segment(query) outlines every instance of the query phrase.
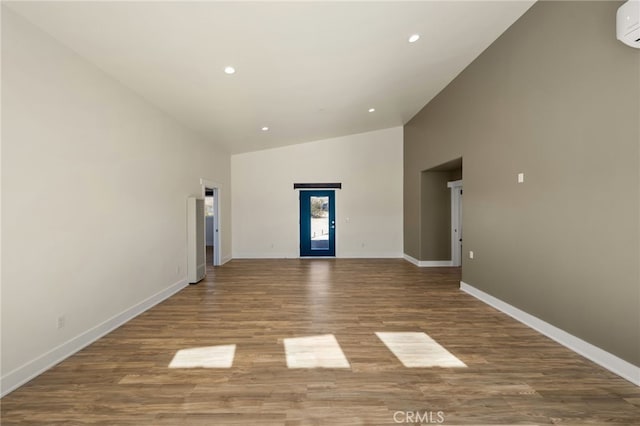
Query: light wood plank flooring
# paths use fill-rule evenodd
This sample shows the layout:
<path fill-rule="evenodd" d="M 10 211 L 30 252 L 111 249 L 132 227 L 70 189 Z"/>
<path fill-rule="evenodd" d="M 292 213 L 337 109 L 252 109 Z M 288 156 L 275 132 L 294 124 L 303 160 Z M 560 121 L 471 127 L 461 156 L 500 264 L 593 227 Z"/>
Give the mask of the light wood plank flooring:
<path fill-rule="evenodd" d="M 611 424 L 640 426 L 640 389 L 458 290 L 459 270 L 452 268 L 421 269 L 401 260 L 294 260 L 236 260 L 210 271 L 205 281 L 187 288 L 5 397 L 1 402 L 2 425 L 33 424 L 184 425 L 364 425 L 429 424 L 424 420 L 430 411 L 432 422 L 444 419 L 444 425 L 539 425 L 548 424 L 581 425 Z M 406 368 L 374 333 L 378 332 L 425 332 L 468 367 L 464 368 Z M 333 335 L 348 361 L 350 368 L 290 369 L 285 361 L 284 338 Z M 173 358 L 182 349 L 236 344 L 232 368 L 168 368 Z"/>

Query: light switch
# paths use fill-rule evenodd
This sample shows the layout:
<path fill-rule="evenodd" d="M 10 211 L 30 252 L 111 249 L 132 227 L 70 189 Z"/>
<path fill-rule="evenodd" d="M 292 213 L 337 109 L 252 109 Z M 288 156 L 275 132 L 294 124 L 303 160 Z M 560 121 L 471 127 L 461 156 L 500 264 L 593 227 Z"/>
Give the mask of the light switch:
<path fill-rule="evenodd" d="M 472 259 L 474 258 L 474 253 L 473 251 L 469 251 L 469 258 Z"/>
<path fill-rule="evenodd" d="M 518 173 L 518 175 L 517 179 L 518 183 L 523 183 L 524 181 L 524 173 Z"/>

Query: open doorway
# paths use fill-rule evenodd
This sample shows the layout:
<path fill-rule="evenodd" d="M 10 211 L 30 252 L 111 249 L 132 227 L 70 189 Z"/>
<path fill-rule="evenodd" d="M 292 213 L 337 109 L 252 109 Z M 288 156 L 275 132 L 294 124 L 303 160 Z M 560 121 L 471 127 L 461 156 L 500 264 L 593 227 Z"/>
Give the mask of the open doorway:
<path fill-rule="evenodd" d="M 461 266 L 463 237 L 462 231 L 462 202 L 463 196 L 462 179 L 459 180 L 451 181 L 446 184 L 451 191 L 451 251 L 452 266 L 457 267 Z"/>
<path fill-rule="evenodd" d="M 215 198 L 213 189 L 207 188 L 205 190 L 205 231 L 206 253 L 206 265 L 214 265 L 215 241 L 214 242 L 215 228 L 215 217 L 214 212 Z"/>
<path fill-rule="evenodd" d="M 201 180 L 205 202 L 205 231 L 206 253 L 206 262 L 207 266 L 219 266 L 221 262 L 220 227 L 220 198 L 219 194 L 220 190 L 217 184 L 203 180 Z"/>
<path fill-rule="evenodd" d="M 420 256 L 418 260 L 420 266 L 461 266 L 461 236 L 462 226 L 461 213 L 462 157 L 421 172 L 420 186 Z M 457 193 L 453 191 L 451 185 L 455 185 Z M 453 236 L 455 232 L 455 240 Z"/>

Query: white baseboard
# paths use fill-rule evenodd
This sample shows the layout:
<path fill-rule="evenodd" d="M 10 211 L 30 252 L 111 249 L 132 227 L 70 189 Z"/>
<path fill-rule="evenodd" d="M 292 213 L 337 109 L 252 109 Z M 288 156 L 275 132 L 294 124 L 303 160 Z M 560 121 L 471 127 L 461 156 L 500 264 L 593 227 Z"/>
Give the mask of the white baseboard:
<path fill-rule="evenodd" d="M 565 331 L 519 309 L 476 288 L 461 281 L 460 286 L 461 290 L 506 314 L 588 359 L 640 387 L 640 367 L 634 365 L 600 348 L 566 332 Z"/>
<path fill-rule="evenodd" d="M 0 398 L 16 389 L 85 347 L 159 303 L 186 287 L 188 283 L 186 277 L 180 281 L 159 292 L 88 330 L 8 373 L 0 379 Z"/>
<path fill-rule="evenodd" d="M 452 265 L 452 261 L 448 260 L 446 261 L 420 261 L 419 267 L 451 267 Z"/>
<path fill-rule="evenodd" d="M 404 259 L 413 264 L 417 266 L 419 266 L 420 261 L 419 261 L 411 256 L 404 254 L 403 257 Z"/>
<path fill-rule="evenodd" d="M 335 257 L 337 258 L 344 259 L 401 259 L 403 258 L 402 254 L 396 253 L 371 253 L 367 254 L 355 253 L 341 253 Z"/>
<path fill-rule="evenodd" d="M 436 261 L 421 261 L 414 258 L 406 254 L 403 254 L 404 259 L 417 266 L 422 267 L 449 267 L 453 266 L 452 260 Z"/>
<path fill-rule="evenodd" d="M 285 253 L 272 254 L 268 253 L 253 253 L 249 254 L 234 255 L 232 259 L 252 259 L 256 260 L 263 259 L 278 259 L 321 258 L 318 256 L 300 256 L 299 254 Z M 401 254 L 395 253 L 369 253 L 371 254 L 348 253 L 342 254 L 337 252 L 336 256 L 330 256 L 325 258 L 346 259 L 400 259 L 404 257 Z"/>
<path fill-rule="evenodd" d="M 223 265 L 232 260 L 232 257 L 230 256 L 226 256 L 221 259 L 221 265 L 219 266 Z"/>
<path fill-rule="evenodd" d="M 288 259 L 297 258 L 300 256 L 296 253 L 245 253 L 243 254 L 234 254 L 233 259 L 257 260 L 264 259 Z"/>

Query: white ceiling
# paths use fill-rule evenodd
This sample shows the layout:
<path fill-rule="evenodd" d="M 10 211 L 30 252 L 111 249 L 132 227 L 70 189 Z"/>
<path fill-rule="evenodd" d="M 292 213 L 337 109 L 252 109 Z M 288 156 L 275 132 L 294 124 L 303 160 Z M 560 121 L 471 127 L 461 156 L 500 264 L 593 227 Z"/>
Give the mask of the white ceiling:
<path fill-rule="evenodd" d="M 187 126 L 233 153 L 238 153 L 403 125 L 532 5 L 532 1 L 321 2 L 54 2 L 9 2 L 9 7 Z M 228 64 L 238 69 L 235 75 L 227 75 L 222 71 Z M 411 44 L 406 39 L 415 32 L 422 36 L 418 42 Z M 260 130 L 264 126 L 271 128 L 267 133 Z"/>

